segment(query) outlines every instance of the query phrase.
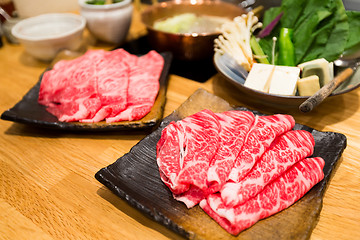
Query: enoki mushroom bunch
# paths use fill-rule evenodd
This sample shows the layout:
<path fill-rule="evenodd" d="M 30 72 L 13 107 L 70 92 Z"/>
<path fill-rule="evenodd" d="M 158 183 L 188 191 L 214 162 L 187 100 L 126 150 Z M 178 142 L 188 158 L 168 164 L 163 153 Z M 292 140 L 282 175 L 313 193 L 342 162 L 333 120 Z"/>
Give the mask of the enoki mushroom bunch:
<path fill-rule="evenodd" d="M 253 55 L 250 44 L 250 39 L 254 31 L 258 28 L 262 27 L 262 23 L 258 21 L 258 19 L 251 10 L 250 12 L 234 18 L 233 21 L 223 24 L 220 29 L 221 34 L 214 42 L 215 51 L 221 54 L 227 53 L 235 59 L 238 64 L 242 66 L 248 71 L 250 70 L 254 62 Z"/>

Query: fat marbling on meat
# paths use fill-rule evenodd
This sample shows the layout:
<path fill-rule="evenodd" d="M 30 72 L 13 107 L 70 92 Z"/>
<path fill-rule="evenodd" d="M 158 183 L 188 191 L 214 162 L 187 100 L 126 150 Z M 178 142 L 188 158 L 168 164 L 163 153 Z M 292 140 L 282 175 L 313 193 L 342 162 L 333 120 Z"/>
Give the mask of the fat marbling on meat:
<path fill-rule="evenodd" d="M 156 98 L 160 87 L 159 80 L 164 65 L 164 61 L 163 57 L 154 51 L 150 51 L 149 53 L 138 58 L 135 62 L 135 64 L 130 64 L 129 86 L 127 92 L 128 96 L 127 103 L 127 109 L 107 119 L 107 122 L 112 122 L 123 121 L 125 120 L 130 121 L 140 119 L 150 112 L 151 109 L 154 104 Z"/>
<path fill-rule="evenodd" d="M 221 196 L 224 202 L 228 206 L 235 206 L 243 203 L 260 192 L 266 185 L 275 179 L 297 162 L 309 156 L 313 153 L 315 142 L 312 134 L 307 131 L 301 130 L 292 130 L 280 135 L 272 144 L 269 149 L 265 152 L 246 176 L 237 183 L 231 182 L 226 183 L 221 190 Z"/>
<path fill-rule="evenodd" d="M 191 184 L 203 190 L 207 190 L 207 172 L 211 161 L 219 146 L 219 134 L 221 126 L 215 114 L 211 111 L 205 109 L 179 121 L 170 123 L 163 131 L 160 139 L 157 145 L 157 162 L 160 172 L 161 179 L 171 190 L 175 194 L 180 194 L 188 190 Z"/>
<path fill-rule="evenodd" d="M 41 82 L 38 101 L 41 104 L 47 106 L 47 111 L 56 116 L 61 121 L 77 121 L 89 117 L 93 117 L 101 106 L 101 101 L 99 97 L 96 93 L 97 89 L 96 65 L 101 59 L 106 52 L 102 50 L 89 50 L 82 56 L 73 60 L 64 60 L 60 61 L 54 65 L 53 69 L 44 73 Z"/>
<path fill-rule="evenodd" d="M 157 161 L 161 179 L 170 189 L 175 199 L 183 202 L 189 209 L 197 204 L 226 230 L 230 233 L 235 235 L 254 224 L 259 220 L 272 215 L 281 210 L 290 206 L 308 191 L 319 181 L 323 178 L 323 171 L 324 161 L 320 158 L 305 158 L 312 155 L 315 143 L 311 133 L 301 130 L 291 130 L 296 123 L 291 115 L 253 116 L 250 112 L 232 111 L 221 113 L 214 113 L 209 110 L 203 110 L 182 120 L 172 122 L 164 128 L 157 146 Z"/>
<path fill-rule="evenodd" d="M 63 60 L 55 64 L 53 69 L 45 72 L 42 78 L 39 94 L 38 102 L 47 107 L 47 111 L 56 116 L 61 121 L 99 122 L 105 119 L 109 122 L 128 120 L 137 120 L 142 118 L 150 112 L 159 91 L 159 78 L 163 68 L 164 60 L 162 56 L 154 51 L 151 51 L 143 56 L 138 57 L 129 53 L 123 49 L 112 50 L 114 51 L 94 50 L 88 50 L 84 55 L 72 60 Z"/>
<path fill-rule="evenodd" d="M 242 231 L 250 227 L 258 221 L 268 217 L 280 211 L 289 207 L 299 199 L 306 193 L 316 184 L 324 178 L 323 169 L 325 163 L 323 159 L 319 157 L 314 158 L 306 158 L 298 162 L 287 171 L 268 185 L 258 194 L 244 203 L 235 207 L 229 207 L 225 205 L 219 193 L 209 195 L 208 198 L 201 201 L 200 206 L 205 212 L 222 226 L 225 230 L 234 235 L 238 234 Z"/>
<path fill-rule="evenodd" d="M 122 49 L 116 49 L 105 53 L 101 60 L 95 65 L 97 81 L 96 84 L 97 89 L 96 93 L 100 98 L 102 106 L 97 112 L 94 117 L 80 120 L 82 122 L 98 122 L 108 118 L 115 116 L 126 109 L 128 105 L 128 91 L 130 71 L 130 66 L 136 63 L 137 56 L 133 55 Z"/>
<path fill-rule="evenodd" d="M 253 124 L 255 117 L 250 111 L 238 111 L 234 110 L 215 114 L 221 126 L 221 129 L 219 133 L 219 148 L 209 164 L 209 168 L 207 174 L 207 182 L 208 188 L 204 191 L 192 185 L 188 191 L 178 195 L 174 195 L 175 199 L 184 202 L 188 208 L 193 207 L 209 194 L 220 190 L 220 189 L 225 183 L 230 172 L 241 149 L 247 133 Z"/>
<path fill-rule="evenodd" d="M 228 177 L 228 181 L 239 182 L 252 168 L 257 161 L 262 155 L 270 146 L 276 137 L 292 129 L 295 125 L 295 121 L 293 117 L 289 115 L 275 114 L 276 115 L 262 116 L 256 116 L 254 123 L 252 127 L 248 133 L 245 141 L 241 151 L 236 160 L 234 166 L 231 171 Z"/>

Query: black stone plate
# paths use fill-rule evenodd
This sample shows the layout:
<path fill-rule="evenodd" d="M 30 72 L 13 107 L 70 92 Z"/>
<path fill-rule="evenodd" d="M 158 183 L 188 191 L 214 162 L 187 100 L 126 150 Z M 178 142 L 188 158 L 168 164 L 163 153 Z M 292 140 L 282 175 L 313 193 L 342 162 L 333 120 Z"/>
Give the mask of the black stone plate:
<path fill-rule="evenodd" d="M 165 60 L 163 70 L 159 80 L 160 84 L 159 92 L 151 111 L 142 119 L 135 121 L 124 121 L 113 123 L 107 123 L 103 121 L 96 123 L 65 122 L 61 122 L 53 115 L 46 111 L 46 107 L 38 103 L 38 97 L 42 76 L 41 74 L 40 79 L 36 84 L 23 98 L 23 99 L 10 109 L 2 113 L 1 119 L 22 123 L 29 124 L 40 127 L 76 131 L 116 131 L 114 130 L 128 131 L 150 129 L 150 130 L 159 125 L 162 119 L 166 98 L 166 94 L 169 71 L 172 59 L 172 54 L 167 52 L 161 54 Z M 62 57 L 66 59 L 70 57 Z"/>
<path fill-rule="evenodd" d="M 163 120 L 159 128 L 138 143 L 126 154 L 110 165 L 97 172 L 95 178 L 131 205 L 149 217 L 184 237 L 190 239 L 308 239 L 316 225 L 322 206 L 322 199 L 330 179 L 346 146 L 346 138 L 343 134 L 331 132 L 321 132 L 297 123 L 294 129 L 303 129 L 311 132 L 315 140 L 315 150 L 313 156 L 321 156 L 325 161 L 324 173 L 326 177 L 311 189 L 306 195 L 290 207 L 272 216 L 258 222 L 250 228 L 242 232 L 237 236 L 233 236 L 225 231 L 198 206 L 188 210 L 184 204 L 173 199 L 171 192 L 161 181 L 156 161 L 156 144 L 160 138 L 162 129 L 171 121 L 181 119 L 189 115 L 206 108 L 219 112 L 231 109 L 230 105 L 225 101 L 203 90 L 199 89 L 175 111 Z M 244 108 L 236 108 L 240 110 L 248 110 Z M 262 114 L 257 112 L 253 113 Z"/>

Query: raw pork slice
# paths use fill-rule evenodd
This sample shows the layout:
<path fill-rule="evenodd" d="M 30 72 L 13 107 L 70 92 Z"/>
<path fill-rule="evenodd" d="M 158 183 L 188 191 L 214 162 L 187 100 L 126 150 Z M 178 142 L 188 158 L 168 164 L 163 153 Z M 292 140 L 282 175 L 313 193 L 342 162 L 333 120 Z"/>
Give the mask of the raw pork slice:
<path fill-rule="evenodd" d="M 233 168 L 229 174 L 228 181 L 238 182 L 249 172 L 256 162 L 269 147 L 276 137 L 292 129 L 295 125 L 295 121 L 293 117 L 289 115 L 275 114 L 277 115 L 265 116 L 256 116 L 255 121 L 252 127 L 248 133 L 244 144 L 240 153 L 237 158 Z"/>
<path fill-rule="evenodd" d="M 266 185 L 275 179 L 297 162 L 309 156 L 313 153 L 315 143 L 312 134 L 303 130 L 296 130 L 287 132 L 278 137 L 272 144 L 271 146 L 256 163 L 251 171 L 238 183 L 230 182 L 226 183 L 221 190 L 221 196 L 224 202 L 228 206 L 235 206 L 243 203 L 260 192 Z"/>
<path fill-rule="evenodd" d="M 203 110 L 175 123 L 168 125 L 163 131 L 160 139 L 157 145 L 157 162 L 159 169 L 161 178 L 165 184 L 169 187 L 174 194 L 180 194 L 187 190 L 193 185 L 204 191 L 207 187 L 207 173 L 210 162 L 217 150 L 219 142 L 218 141 L 221 128 L 220 124 L 215 114 L 209 110 Z"/>
<path fill-rule="evenodd" d="M 210 163 L 210 166 L 207 175 L 208 187 L 205 192 L 202 191 L 198 188 L 193 186 L 186 192 L 179 195 L 174 195 L 174 198 L 185 203 L 188 208 L 193 207 L 209 194 L 216 192 L 220 189 L 225 182 L 234 164 L 235 160 L 241 149 L 246 135 L 253 123 L 255 117 L 252 112 L 244 111 L 229 111 L 221 113 L 215 113 L 221 125 L 221 130 L 219 134 L 219 147 L 215 155 Z"/>
<path fill-rule="evenodd" d="M 164 60 L 162 56 L 155 51 L 150 51 L 149 53 L 138 58 L 137 63 L 131 65 L 129 88 L 128 89 L 128 99 L 127 109 L 121 112 L 117 115 L 106 119 L 106 122 L 112 122 L 128 120 L 128 121 L 137 120 L 142 118 L 149 113 L 152 107 L 153 106 L 159 90 L 159 80 L 164 64 Z"/>
<path fill-rule="evenodd" d="M 317 183 L 324 178 L 323 169 L 325 163 L 322 158 L 316 157 L 318 158 L 307 158 L 298 162 L 286 172 L 267 186 L 259 194 L 245 202 L 245 203 L 234 208 L 232 207 L 226 207 L 218 193 L 209 196 L 200 202 L 200 207 L 216 221 L 227 231 L 232 234 L 235 235 L 248 228 L 260 220 L 270 216 L 290 206 L 303 196 L 307 192 Z"/>

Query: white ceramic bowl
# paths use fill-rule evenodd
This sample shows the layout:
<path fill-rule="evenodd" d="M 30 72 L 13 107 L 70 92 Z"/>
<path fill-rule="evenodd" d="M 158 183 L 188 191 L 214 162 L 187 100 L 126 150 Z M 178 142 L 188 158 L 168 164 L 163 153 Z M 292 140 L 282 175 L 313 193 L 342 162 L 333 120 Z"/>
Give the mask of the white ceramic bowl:
<path fill-rule="evenodd" d="M 59 51 L 64 50 L 62 49 L 77 50 L 82 44 L 82 37 L 86 22 L 85 18 L 79 15 L 68 13 L 55 13 L 51 14 L 45 14 L 25 19 L 16 24 L 12 29 L 12 34 L 23 44 L 25 51 L 37 59 L 45 61 L 49 61 L 53 59 Z"/>
<path fill-rule="evenodd" d="M 79 0 L 80 10 L 81 15 L 85 17 L 87 22 L 87 27 L 90 33 L 96 38 L 105 42 L 116 44 L 122 43 L 126 37 L 130 27 L 133 10 L 133 5 L 131 4 L 131 0 L 123 0 L 122 2 L 110 4 L 102 5 L 93 5 L 85 3 L 88 0 Z"/>

